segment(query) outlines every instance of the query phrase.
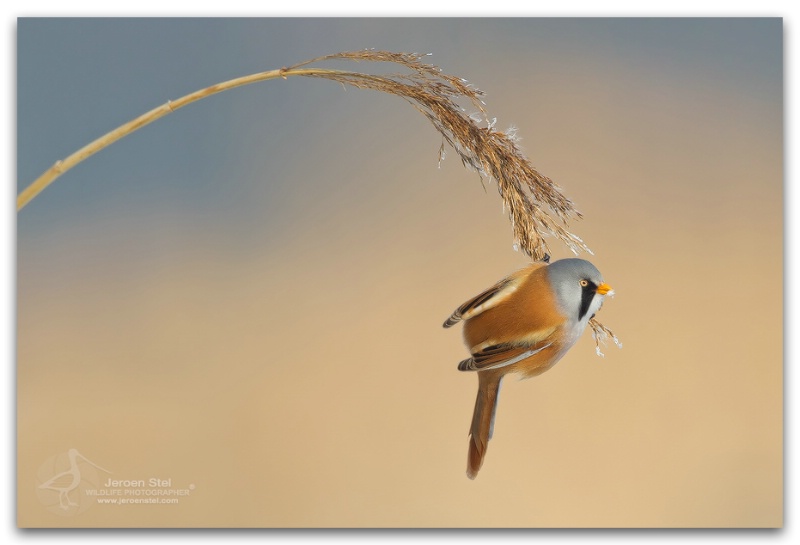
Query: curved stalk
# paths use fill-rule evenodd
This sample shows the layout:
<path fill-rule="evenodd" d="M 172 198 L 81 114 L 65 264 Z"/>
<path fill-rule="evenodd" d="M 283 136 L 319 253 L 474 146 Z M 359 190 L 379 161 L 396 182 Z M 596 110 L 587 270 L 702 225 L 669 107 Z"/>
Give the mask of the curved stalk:
<path fill-rule="evenodd" d="M 18 195 L 17 202 L 17 211 L 20 210 L 59 177 L 72 168 L 86 159 L 124 137 L 149 124 L 187 105 L 212 95 L 231 89 L 258 82 L 279 78 L 301 75 L 306 76 L 321 75 L 332 70 L 312 69 L 289 69 L 284 68 L 253 74 L 237 78 L 216 84 L 189 94 L 175 100 L 171 100 L 145 113 L 98 138 L 65 158 L 56 162 Z"/>

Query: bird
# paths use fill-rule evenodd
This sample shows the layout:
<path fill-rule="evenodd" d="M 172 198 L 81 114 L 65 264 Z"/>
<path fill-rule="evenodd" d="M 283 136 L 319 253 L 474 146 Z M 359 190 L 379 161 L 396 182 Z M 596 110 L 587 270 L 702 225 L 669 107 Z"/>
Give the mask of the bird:
<path fill-rule="evenodd" d="M 527 379 L 545 372 L 561 359 L 580 337 L 589 322 L 600 309 L 606 296 L 613 296 L 614 292 L 591 262 L 578 258 L 566 258 L 549 263 L 549 260 L 535 262 L 513 273 L 459 306 L 443 324 L 444 329 L 463 321 L 463 338 L 471 356 L 457 364 L 460 371 L 477 371 L 479 384 L 470 431 L 467 467 L 467 476 L 474 480 L 482 466 L 493 430 L 501 381 L 506 374 L 516 373 Z"/>
<path fill-rule="evenodd" d="M 59 493 L 59 502 L 62 510 L 69 510 L 70 507 L 76 507 L 80 505 L 70 500 L 69 493 L 78 488 L 81 483 L 81 471 L 78 464 L 79 458 L 100 470 L 110 473 L 111 472 L 93 463 L 77 451 L 78 450 L 73 448 L 68 450 L 67 457 L 70 465 L 67 470 L 55 475 L 45 482 L 39 485 L 39 489 L 51 490 Z"/>

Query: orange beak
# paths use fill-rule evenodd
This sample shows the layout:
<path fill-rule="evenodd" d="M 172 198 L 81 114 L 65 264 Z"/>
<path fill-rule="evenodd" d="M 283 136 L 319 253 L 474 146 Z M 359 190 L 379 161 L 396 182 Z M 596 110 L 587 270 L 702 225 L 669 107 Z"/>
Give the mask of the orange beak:
<path fill-rule="evenodd" d="M 604 295 L 609 294 L 613 296 L 614 292 L 613 288 L 609 285 L 605 283 L 602 283 L 597 287 L 596 292 L 599 294 Z"/>

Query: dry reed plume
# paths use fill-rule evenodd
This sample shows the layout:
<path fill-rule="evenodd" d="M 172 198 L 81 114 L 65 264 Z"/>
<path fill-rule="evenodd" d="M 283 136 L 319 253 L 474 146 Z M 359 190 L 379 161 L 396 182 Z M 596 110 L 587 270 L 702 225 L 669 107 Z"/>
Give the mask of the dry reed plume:
<path fill-rule="evenodd" d="M 443 73 L 437 66 L 422 63 L 422 55 L 371 50 L 344 52 L 316 58 L 291 66 L 234 79 L 211 86 L 162 105 L 113 130 L 55 164 L 18 195 L 17 203 L 18 211 L 62 174 L 87 158 L 136 130 L 186 105 L 222 91 L 265 80 L 298 76 L 328 79 L 359 88 L 371 89 L 402 97 L 428 118 L 443 137 L 440 158 L 444 155 L 445 142 L 455 150 L 466 167 L 477 172 L 482 179 L 494 180 L 509 216 L 516 245 L 535 261 L 545 259 L 549 248 L 544 236 L 551 235 L 560 240 L 575 253 L 582 250 L 592 253 L 581 239 L 567 229 L 570 220 L 579 219 L 581 215 L 553 181 L 536 170 L 517 145 L 512 131 L 505 133 L 494 129 L 494 123 L 487 120 L 481 91 L 460 78 Z M 407 73 L 377 75 L 343 70 L 308 68 L 310 64 L 333 60 L 365 61 L 396 64 L 408 69 Z M 592 318 L 591 324 L 599 355 L 601 345 L 609 336 L 618 344 L 618 340 L 609 329 Z M 458 100 L 464 100 L 479 112 L 479 116 L 470 116 Z"/>

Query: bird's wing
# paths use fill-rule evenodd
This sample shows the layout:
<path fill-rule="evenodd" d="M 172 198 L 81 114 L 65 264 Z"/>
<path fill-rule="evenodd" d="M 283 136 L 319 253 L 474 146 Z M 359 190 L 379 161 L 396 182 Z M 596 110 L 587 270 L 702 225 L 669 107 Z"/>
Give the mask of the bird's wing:
<path fill-rule="evenodd" d="M 450 317 L 444 322 L 443 327 L 447 328 L 452 326 L 462 320 L 466 320 L 475 316 L 486 310 L 495 306 L 507 298 L 518 289 L 521 284 L 523 279 L 520 274 L 515 274 L 500 281 L 493 286 L 469 300 L 456 309 Z"/>
<path fill-rule="evenodd" d="M 504 344 L 489 346 L 476 353 L 473 353 L 472 357 L 462 361 L 458 364 L 458 369 L 462 371 L 481 371 L 500 368 L 513 364 L 526 359 L 534 355 L 551 346 L 551 341 L 537 346 L 524 346 Z"/>

